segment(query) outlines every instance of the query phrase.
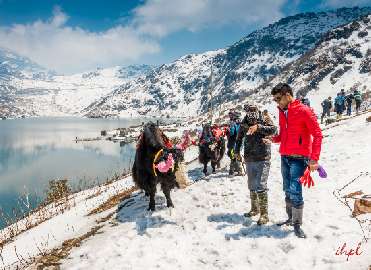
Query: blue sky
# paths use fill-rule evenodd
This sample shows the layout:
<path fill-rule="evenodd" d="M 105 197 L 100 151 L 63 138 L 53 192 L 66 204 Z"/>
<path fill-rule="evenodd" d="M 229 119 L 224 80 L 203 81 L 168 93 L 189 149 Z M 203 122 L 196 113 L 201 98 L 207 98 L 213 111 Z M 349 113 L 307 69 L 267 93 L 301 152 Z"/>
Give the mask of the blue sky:
<path fill-rule="evenodd" d="M 246 0 L 99 0 L 0 0 L 0 47 L 4 47 L 25 56 L 46 67 L 62 73 L 71 73 L 94 69 L 98 66 L 103 67 L 134 64 L 160 64 L 170 62 L 187 53 L 196 53 L 225 47 L 234 43 L 254 30 L 274 22 L 283 17 L 301 12 L 327 10 L 344 6 L 360 6 L 371 5 L 371 0 Z"/>

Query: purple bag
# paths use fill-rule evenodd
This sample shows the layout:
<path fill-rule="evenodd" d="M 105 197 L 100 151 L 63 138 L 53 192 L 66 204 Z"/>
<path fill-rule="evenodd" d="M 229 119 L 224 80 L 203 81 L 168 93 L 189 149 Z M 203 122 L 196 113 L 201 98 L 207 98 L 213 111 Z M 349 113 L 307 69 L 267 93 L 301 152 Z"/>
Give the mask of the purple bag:
<path fill-rule="evenodd" d="M 320 165 L 319 166 L 317 170 L 319 174 L 320 177 L 323 178 L 327 178 L 327 173 L 324 168 Z"/>

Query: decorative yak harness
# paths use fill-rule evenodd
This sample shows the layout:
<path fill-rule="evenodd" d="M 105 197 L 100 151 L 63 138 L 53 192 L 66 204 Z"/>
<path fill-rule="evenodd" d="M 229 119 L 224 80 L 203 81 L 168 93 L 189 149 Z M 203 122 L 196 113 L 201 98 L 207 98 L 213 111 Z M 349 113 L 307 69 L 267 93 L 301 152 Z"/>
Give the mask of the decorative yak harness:
<path fill-rule="evenodd" d="M 203 144 L 208 145 L 209 149 L 213 152 L 220 142 L 220 141 L 225 134 L 225 131 L 217 126 L 213 126 L 208 134 L 202 134 L 201 137 L 201 145 Z M 203 137 L 206 136 L 207 138 Z"/>
<path fill-rule="evenodd" d="M 175 149 L 181 151 L 185 151 L 186 148 L 190 141 L 188 132 L 185 132 L 185 133 L 180 144 L 174 145 L 173 144 L 167 136 L 162 132 L 161 136 L 164 142 L 165 148 L 162 148 L 156 153 L 152 162 L 152 167 L 153 173 L 156 177 L 158 176 L 157 171 L 164 174 L 168 173 L 170 169 L 173 173 L 175 169 L 175 162 L 174 158 L 173 153 L 169 153 L 168 150 Z M 137 149 L 143 139 L 143 132 L 138 138 Z"/>

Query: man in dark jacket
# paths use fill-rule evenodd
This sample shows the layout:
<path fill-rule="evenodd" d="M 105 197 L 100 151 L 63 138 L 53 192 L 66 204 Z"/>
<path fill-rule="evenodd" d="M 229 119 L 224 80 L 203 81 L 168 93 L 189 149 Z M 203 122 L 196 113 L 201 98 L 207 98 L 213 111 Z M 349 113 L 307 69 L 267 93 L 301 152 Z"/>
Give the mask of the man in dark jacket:
<path fill-rule="evenodd" d="M 353 96 L 352 94 L 348 94 L 345 99 L 346 104 L 347 114 L 349 116 L 351 115 L 352 105 L 353 100 Z"/>
<path fill-rule="evenodd" d="M 226 133 L 228 141 L 227 146 L 227 153 L 231 161 L 230 166 L 229 175 L 234 175 L 234 173 L 237 173 L 238 175 L 242 175 L 241 162 L 242 161 L 237 160 L 234 153 L 237 136 L 240 128 L 241 123 L 240 116 L 241 118 L 241 113 L 237 111 L 231 109 L 229 113 L 230 123 Z"/>
<path fill-rule="evenodd" d="M 236 148 L 237 157 L 241 160 L 240 151 L 244 137 L 244 155 L 248 178 L 248 187 L 250 191 L 251 209 L 245 216 L 249 217 L 257 215 L 260 213 L 260 217 L 258 221 L 258 225 L 266 224 L 269 220 L 268 215 L 268 205 L 267 182 L 269 174 L 271 153 L 271 148 L 270 141 L 266 138 L 276 133 L 277 129 L 273 124 L 267 113 L 263 115 L 259 110 L 257 106 L 253 104 L 247 104 L 243 107 L 247 114 L 242 121 L 240 130 L 237 137 Z"/>
<path fill-rule="evenodd" d="M 330 117 L 330 112 L 332 108 L 332 103 L 331 96 L 328 97 L 328 98 L 324 100 L 321 104 L 323 110 L 322 112 L 321 119 L 321 123 L 323 123 L 323 119 L 327 116 L 328 117 Z"/>
<path fill-rule="evenodd" d="M 274 101 L 278 104 L 279 114 L 279 134 L 273 137 L 273 142 L 280 143 L 281 165 L 281 171 L 283 179 L 283 189 L 285 193 L 286 211 L 288 216 L 288 220 L 278 225 L 293 224 L 296 236 L 300 238 L 307 237 L 301 228 L 303 217 L 304 202 L 302 192 L 302 186 L 300 180 L 307 168 L 311 171 L 318 169 L 318 162 L 321 150 L 322 138 L 322 133 L 315 114 L 312 109 L 302 104 L 300 101 L 293 98 L 293 92 L 290 86 L 284 83 L 279 83 L 273 88 L 271 92 Z"/>

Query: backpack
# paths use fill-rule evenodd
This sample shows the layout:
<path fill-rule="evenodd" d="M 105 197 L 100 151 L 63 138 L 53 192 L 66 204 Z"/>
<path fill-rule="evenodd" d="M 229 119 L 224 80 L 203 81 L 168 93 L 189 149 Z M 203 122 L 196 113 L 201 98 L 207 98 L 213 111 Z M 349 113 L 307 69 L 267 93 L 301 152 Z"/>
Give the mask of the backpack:
<path fill-rule="evenodd" d="M 354 93 L 354 99 L 357 101 L 362 101 L 362 99 L 361 95 L 358 91 Z"/>
<path fill-rule="evenodd" d="M 344 101 L 342 97 L 339 96 L 335 98 L 335 104 L 337 105 L 341 105 L 339 106 L 343 105 L 343 101 Z"/>

